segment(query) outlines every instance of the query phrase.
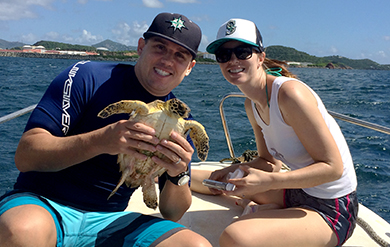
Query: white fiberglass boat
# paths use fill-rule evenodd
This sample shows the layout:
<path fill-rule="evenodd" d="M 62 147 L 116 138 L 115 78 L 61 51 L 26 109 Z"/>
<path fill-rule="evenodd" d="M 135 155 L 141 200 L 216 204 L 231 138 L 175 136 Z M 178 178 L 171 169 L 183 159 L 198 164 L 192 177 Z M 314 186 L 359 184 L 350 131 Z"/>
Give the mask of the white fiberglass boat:
<path fill-rule="evenodd" d="M 211 243 L 215 247 L 219 246 L 219 237 L 225 227 L 227 227 L 233 220 L 241 215 L 243 211 L 242 207 L 235 205 L 235 198 L 219 195 L 218 196 L 208 195 L 193 192 L 192 201 L 192 205 L 179 222 L 194 231 L 206 237 Z M 354 247 L 360 246 L 368 247 L 383 246 L 390 247 L 390 224 L 371 210 L 359 203 L 358 222 L 353 234 L 343 246 Z M 141 189 L 137 189 L 133 195 L 129 203 L 128 210 L 161 217 L 160 211 L 147 208 L 143 202 Z M 333 117 L 361 126 L 385 133 L 390 135 L 390 129 L 386 127 L 355 119 L 333 112 L 329 112 Z M 231 157 L 234 158 L 234 150 L 230 139 L 230 135 L 226 124 L 223 107 L 224 100 L 230 97 L 245 97 L 240 93 L 233 93 L 225 96 L 220 103 L 220 112 L 226 138 Z M 191 169 L 215 170 L 220 169 L 231 164 L 212 161 L 210 162 L 200 162 L 191 164 Z"/>
<path fill-rule="evenodd" d="M 232 198 L 220 195 L 218 196 L 206 195 L 193 192 L 192 205 L 179 222 L 194 231 L 202 235 L 208 239 L 213 246 L 217 247 L 220 235 L 225 227 L 229 225 L 233 220 L 241 215 L 243 210 L 240 206 L 235 205 L 235 198 Z M 383 246 L 390 247 L 390 224 L 371 210 L 359 203 L 358 224 L 352 236 L 343 246 L 355 247 L 360 246 L 368 247 Z M 153 210 L 145 206 L 143 202 L 142 193 L 139 188 L 132 196 L 127 209 L 135 212 L 162 217 L 158 210 Z M 333 117 L 361 126 L 385 133 L 390 135 L 390 128 L 351 118 L 335 112 L 329 112 Z M 230 139 L 230 135 L 226 124 L 223 107 L 224 100 L 230 97 L 245 97 L 240 93 L 236 94 L 229 94 L 223 98 L 220 104 L 220 112 L 227 142 L 231 158 L 235 158 L 233 147 Z M 205 162 L 192 163 L 192 169 L 216 170 L 231 164 L 228 163 L 221 163 L 217 161 Z M 8 115 L 0 117 L 0 124 L 27 113 L 33 110 L 36 105 L 33 105 L 26 108 Z"/>

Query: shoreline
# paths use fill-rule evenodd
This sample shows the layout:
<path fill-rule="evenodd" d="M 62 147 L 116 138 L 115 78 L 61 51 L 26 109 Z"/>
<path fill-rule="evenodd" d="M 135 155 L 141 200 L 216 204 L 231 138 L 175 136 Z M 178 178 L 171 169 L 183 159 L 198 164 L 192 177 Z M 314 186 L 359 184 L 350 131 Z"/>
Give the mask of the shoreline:
<path fill-rule="evenodd" d="M 0 57 L 12 57 L 35 58 L 58 59 L 63 59 L 84 60 L 107 61 L 116 61 L 131 62 L 135 62 L 139 59 L 138 58 L 130 57 L 126 58 L 114 57 L 106 57 L 98 55 L 80 55 L 58 54 L 39 53 L 19 52 L 15 52 L 0 50 Z M 200 61 L 195 61 L 199 64 L 205 64 L 218 65 L 218 62 Z M 327 69 L 324 67 L 313 67 L 291 66 L 291 65 L 288 67 L 295 68 L 320 68 Z"/>
<path fill-rule="evenodd" d="M 103 61 L 133 62 L 137 62 L 139 58 L 133 57 L 122 57 L 124 56 L 118 57 L 112 56 L 90 55 L 82 55 L 60 54 L 41 53 L 21 52 L 17 52 L 5 50 L 0 50 L 0 57 L 12 57 L 35 58 L 58 59 L 88 60 Z M 348 66 L 344 66 L 340 67 L 332 66 L 334 68 L 329 68 L 325 66 L 324 67 L 320 66 L 303 66 L 289 65 L 289 68 L 310 68 L 333 69 L 338 69 L 336 70 L 343 69 L 353 70 L 355 69 Z M 215 62 L 205 61 L 199 61 L 203 58 L 199 58 L 201 59 L 195 61 L 199 64 L 204 64 L 219 65 L 215 60 Z M 390 64 L 388 69 L 365 69 L 368 70 L 390 70 Z"/>
<path fill-rule="evenodd" d="M 134 62 L 138 60 L 137 58 L 131 57 L 125 59 L 121 58 L 111 57 L 104 57 L 97 55 L 83 55 L 53 54 L 32 53 L 20 52 L 0 51 L 0 57 L 16 57 L 33 58 L 37 58 L 58 59 L 63 59 L 84 60 L 98 60 L 103 61 L 107 60 L 114 61 L 125 61 Z"/>
<path fill-rule="evenodd" d="M 13 57 L 34 58 L 59 59 L 63 59 L 84 60 L 107 61 L 130 62 L 137 62 L 139 58 L 131 57 L 125 57 L 127 58 L 109 56 L 93 55 L 80 55 L 58 54 L 49 54 L 35 53 L 19 52 L 15 52 L 5 51 L 0 50 L 0 57 Z M 196 62 L 199 64 L 218 64 L 217 62 L 199 61 Z"/>

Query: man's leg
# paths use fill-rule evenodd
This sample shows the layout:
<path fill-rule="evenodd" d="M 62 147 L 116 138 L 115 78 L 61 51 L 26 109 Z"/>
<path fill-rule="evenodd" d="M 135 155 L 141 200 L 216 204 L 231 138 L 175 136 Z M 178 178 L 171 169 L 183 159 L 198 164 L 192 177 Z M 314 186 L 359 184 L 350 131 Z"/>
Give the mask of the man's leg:
<path fill-rule="evenodd" d="M 21 246 L 25 247 L 48 246 L 52 247 L 56 246 L 57 238 L 56 226 L 51 214 L 43 207 L 36 205 L 29 204 L 27 205 L 20 205 L 7 210 L 0 217 L 0 246 L 12 246 L 16 247 Z"/>
<path fill-rule="evenodd" d="M 184 229 L 174 234 L 157 245 L 157 247 L 169 247 L 173 246 L 190 247 L 212 247 L 208 240 L 206 239 L 202 236 L 188 229 Z"/>

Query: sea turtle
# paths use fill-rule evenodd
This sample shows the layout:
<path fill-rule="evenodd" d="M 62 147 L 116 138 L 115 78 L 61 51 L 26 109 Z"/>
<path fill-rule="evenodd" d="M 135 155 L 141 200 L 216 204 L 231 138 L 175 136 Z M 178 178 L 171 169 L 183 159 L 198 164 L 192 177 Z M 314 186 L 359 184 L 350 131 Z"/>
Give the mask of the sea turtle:
<path fill-rule="evenodd" d="M 168 139 L 172 130 L 176 131 L 184 136 L 187 131 L 190 130 L 190 136 L 196 148 L 199 159 L 203 161 L 206 160 L 209 149 L 209 139 L 203 126 L 199 123 L 193 120 L 185 120 L 189 115 L 190 109 L 185 103 L 176 98 L 165 101 L 157 100 L 147 104 L 141 101 L 133 100 L 124 100 L 111 104 L 101 111 L 98 116 L 102 118 L 106 118 L 114 114 L 125 113 L 129 113 L 132 120 L 141 122 L 155 129 L 156 135 L 159 139 Z M 149 157 L 144 161 L 135 159 L 132 163 L 135 158 L 125 154 L 118 154 L 118 162 L 120 165 L 121 178 L 116 187 L 109 196 L 108 199 L 116 193 L 120 186 L 124 183 L 129 187 L 134 188 L 140 186 L 142 187 L 144 203 L 149 207 L 154 209 L 157 208 L 157 196 L 154 184 L 154 178 L 163 174 L 167 170 L 159 166 L 152 161 L 151 157 L 156 156 L 163 158 L 161 153 L 158 152 L 154 153 L 142 150 L 137 150 Z M 128 164 L 134 164 L 132 167 Z"/>

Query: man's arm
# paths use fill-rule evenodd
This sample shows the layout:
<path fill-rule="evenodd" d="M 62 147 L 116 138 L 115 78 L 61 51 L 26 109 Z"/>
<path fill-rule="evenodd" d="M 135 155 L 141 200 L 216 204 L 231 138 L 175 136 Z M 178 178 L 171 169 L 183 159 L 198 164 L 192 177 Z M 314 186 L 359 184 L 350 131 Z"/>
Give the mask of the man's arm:
<path fill-rule="evenodd" d="M 174 177 L 187 170 L 193 154 L 194 150 L 190 144 L 186 139 L 175 132 L 172 132 L 170 136 L 174 142 L 165 140 L 161 140 L 160 144 L 155 148 L 167 158 L 163 160 L 155 156 L 151 159 L 157 164 L 167 169 L 168 176 Z M 165 219 L 169 219 L 173 221 L 178 221 L 190 207 L 192 200 L 192 196 L 190 188 L 187 184 L 180 186 L 174 184 L 168 180 L 167 180 L 163 189 L 160 194 L 159 207 L 161 213 Z"/>
<path fill-rule="evenodd" d="M 169 220 L 176 221 L 180 220 L 181 218 L 191 205 L 192 201 L 192 195 L 188 184 L 181 186 L 176 185 L 167 180 L 163 189 L 160 195 L 160 201 L 159 206 L 160 212 L 164 218 Z"/>
<path fill-rule="evenodd" d="M 46 130 L 41 128 L 34 128 L 28 131 L 23 134 L 16 151 L 15 158 L 15 163 L 17 167 L 21 172 L 36 171 L 44 171 L 49 172 L 58 171 L 74 165 L 104 153 L 114 155 L 120 153 L 124 153 L 135 156 L 139 159 L 146 159 L 146 156 L 135 151 L 133 148 L 148 150 L 152 152 L 156 151 L 155 145 L 159 142 L 158 138 L 154 136 L 155 130 L 143 124 L 133 122 L 126 120 L 122 120 L 117 122 L 96 130 L 90 132 L 72 136 L 62 137 L 56 137 Z"/>

